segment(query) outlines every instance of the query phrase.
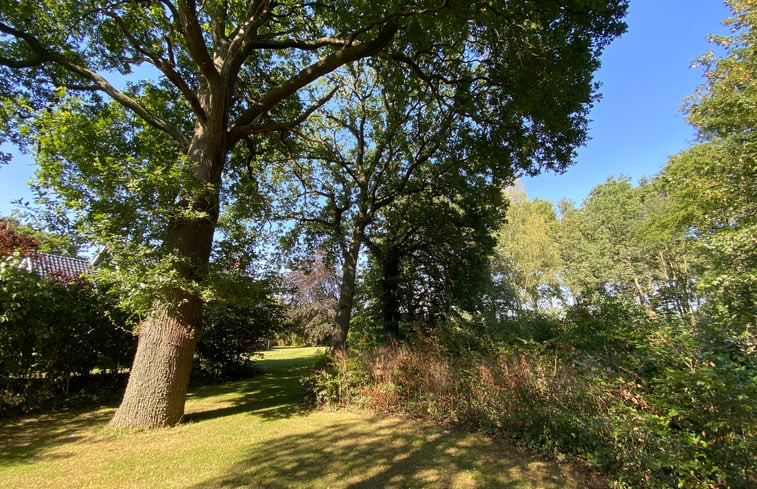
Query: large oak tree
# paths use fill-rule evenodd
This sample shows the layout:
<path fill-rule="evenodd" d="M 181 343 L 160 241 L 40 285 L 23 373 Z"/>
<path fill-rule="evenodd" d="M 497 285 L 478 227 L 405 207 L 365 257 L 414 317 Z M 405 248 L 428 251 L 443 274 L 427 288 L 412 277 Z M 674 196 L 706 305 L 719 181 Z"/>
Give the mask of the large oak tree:
<path fill-rule="evenodd" d="M 211 0 L 198 3 L 194 0 L 3 0 L 0 4 L 0 89 L 5 107 L 11 100 L 28 115 L 72 97 L 94 116 L 112 105 L 103 102 L 103 95 L 125 111 L 135 134 L 163 134 L 153 157 L 175 159 L 177 168 L 161 236 L 163 251 L 173 257 L 166 272 L 175 278 L 152 304 L 151 312 L 139 327 L 139 344 L 124 399 L 111 424 L 115 427 L 151 427 L 176 424 L 182 417 L 192 357 L 202 330 L 202 294 L 221 206 L 225 175 L 234 175 L 232 156 L 239 147 L 254 148 L 258 137 L 294 128 L 325 103 L 334 90 L 327 86 L 304 91 L 320 78 L 361 58 L 402 67 L 407 77 L 419 78 L 442 95 L 452 86 L 469 88 L 467 137 L 480 144 L 492 143 L 491 157 L 504 163 L 535 156 L 538 167 L 560 168 L 585 136 L 585 117 L 593 99 L 592 74 L 602 47 L 621 31 L 625 0 L 507 1 L 465 2 L 452 0 L 368 2 L 336 1 L 332 2 Z M 509 103 L 519 93 L 519 103 Z M 109 177 L 103 169 L 100 181 Z"/>

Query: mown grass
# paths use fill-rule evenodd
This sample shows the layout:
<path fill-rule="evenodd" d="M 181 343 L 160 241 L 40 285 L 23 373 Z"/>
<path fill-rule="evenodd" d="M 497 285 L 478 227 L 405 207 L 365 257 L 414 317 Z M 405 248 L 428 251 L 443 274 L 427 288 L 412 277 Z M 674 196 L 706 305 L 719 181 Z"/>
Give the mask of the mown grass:
<path fill-rule="evenodd" d="M 587 487 L 589 480 L 567 467 L 545 462 L 523 451 L 503 446 L 484 437 L 421 424 L 409 419 L 379 418 L 363 412 L 331 411 L 303 411 L 299 406 L 299 377 L 318 357 L 316 349 L 274 349 L 260 363 L 267 373 L 253 379 L 194 389 L 187 400 L 186 421 L 178 427 L 138 433 L 115 433 L 105 427 L 115 408 L 109 407 L 75 413 L 60 413 L 5 421 L 0 426 L 0 488 L 54 487 L 59 488 L 213 488 L 217 487 L 302 488 L 540 488 Z"/>

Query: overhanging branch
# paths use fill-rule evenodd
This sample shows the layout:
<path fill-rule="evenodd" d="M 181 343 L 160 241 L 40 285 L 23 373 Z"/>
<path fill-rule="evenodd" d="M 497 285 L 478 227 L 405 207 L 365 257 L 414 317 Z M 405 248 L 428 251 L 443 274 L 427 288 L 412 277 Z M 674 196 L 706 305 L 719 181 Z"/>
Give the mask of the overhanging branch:
<path fill-rule="evenodd" d="M 0 56 L 0 64 L 13 68 L 27 68 L 39 66 L 49 61 L 45 50 L 39 41 L 34 37 L 25 32 L 16 29 L 3 23 L 0 23 L 0 32 L 4 33 L 21 40 L 25 41 L 32 51 L 32 56 L 28 58 L 16 60 Z"/>
<path fill-rule="evenodd" d="M 189 140 L 178 128 L 168 123 L 161 118 L 151 112 L 137 101 L 121 91 L 117 89 L 101 76 L 88 68 L 79 65 L 57 53 L 50 53 L 50 59 L 55 63 L 71 71 L 92 81 L 97 88 L 109 95 L 112 99 L 133 112 L 152 126 L 170 135 L 185 149 L 189 147 Z"/>
<path fill-rule="evenodd" d="M 168 134 L 185 150 L 189 146 L 189 141 L 183 133 L 177 128 L 151 112 L 137 101 L 125 93 L 117 89 L 98 73 L 67 58 L 63 55 L 48 49 L 35 37 L 27 32 L 21 31 L 0 22 L 0 32 L 7 34 L 24 41 L 33 53 L 32 57 L 22 60 L 7 60 L 0 57 L 0 64 L 15 68 L 41 66 L 47 63 L 55 64 L 70 72 L 89 80 L 92 84 L 86 84 L 66 83 L 66 87 L 75 88 L 87 91 L 99 90 L 107 94 L 115 101 L 135 114 L 154 127 Z"/>
<path fill-rule="evenodd" d="M 359 59 L 374 55 L 390 43 L 398 27 L 397 22 L 393 20 L 388 22 L 373 40 L 354 46 L 344 47 L 305 68 L 295 75 L 267 92 L 254 106 L 240 116 L 230 127 L 230 140 L 232 144 L 243 137 L 248 127 L 268 112 L 282 100 L 294 94 L 301 88 L 324 75 L 333 71 L 339 67 Z"/>

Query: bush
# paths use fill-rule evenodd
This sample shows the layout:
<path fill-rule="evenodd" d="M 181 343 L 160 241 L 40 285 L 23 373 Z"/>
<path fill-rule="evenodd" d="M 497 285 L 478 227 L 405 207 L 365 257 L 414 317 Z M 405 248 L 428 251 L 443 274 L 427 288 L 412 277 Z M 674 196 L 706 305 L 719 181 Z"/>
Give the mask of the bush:
<path fill-rule="evenodd" d="M 309 386 L 321 403 L 354 404 L 385 413 L 405 414 L 513 440 L 555 456 L 570 455 L 580 457 L 615 480 L 617 487 L 745 488 L 754 486 L 753 453 L 757 453 L 755 409 L 757 379 L 753 347 L 743 338 L 734 338 L 706 325 L 655 323 L 616 302 L 603 306 L 614 314 L 573 317 L 566 333 L 551 340 L 547 346 L 529 342 L 520 349 L 514 344 L 502 344 L 501 353 L 459 347 L 469 342 L 451 339 L 454 334 L 447 328 L 442 336 L 426 336 L 410 345 L 373 348 L 332 357 L 326 369 L 311 376 Z M 574 336 L 580 330 L 597 332 L 599 338 L 576 341 Z M 610 315 L 626 322 L 627 330 L 607 322 Z"/>
<path fill-rule="evenodd" d="M 41 278 L 18 268 L 20 257 L 16 256 L 0 262 L 0 416 L 62 406 L 84 399 L 101 400 L 122 393 L 126 378 L 124 371 L 130 367 L 136 346 L 136 338 L 132 333 L 127 314 L 119 308 L 117 294 L 109 294 L 107 284 L 96 285 L 84 278 Z M 254 352 L 263 349 L 266 340 L 285 330 L 287 325 L 280 320 L 284 315 L 281 307 L 271 299 L 270 289 L 265 282 L 247 281 L 238 287 L 244 300 L 233 298 L 208 302 L 205 309 L 205 332 L 197 347 L 193 376 L 194 381 L 208 382 L 250 376 L 255 373 L 253 358 Z"/>
<path fill-rule="evenodd" d="M 319 401 L 334 404 L 354 403 L 382 412 L 401 413 L 517 440 L 523 443 L 557 452 L 583 453 L 595 447 L 592 440 L 581 441 L 579 437 L 591 438 L 587 433 L 594 431 L 595 426 L 589 426 L 604 408 L 590 384 L 572 376 L 569 369 L 537 355 L 486 355 L 468 352 L 463 355 L 447 351 L 435 337 L 429 337 L 410 347 L 406 345 L 378 348 L 356 353 L 349 357 L 339 355 L 331 358 L 329 369 L 311 376 L 311 388 Z"/>
<path fill-rule="evenodd" d="M 134 337 L 124 326 L 126 321 L 107 295 L 84 278 L 40 278 L 18 268 L 19 257 L 9 257 L 0 264 L 0 354 L 0 414 L 30 410 L 67 403 L 87 394 L 87 385 L 107 386 L 119 382 L 119 371 L 129 366 L 136 344 Z M 98 376 L 109 378 L 97 380 Z"/>
<path fill-rule="evenodd" d="M 522 314 L 522 315 L 516 318 L 509 318 L 504 320 L 499 324 L 497 329 L 502 332 L 497 336 L 501 336 L 509 343 L 521 342 L 526 343 L 531 342 L 540 343 L 544 343 L 554 338 L 560 334 L 562 326 L 559 321 L 552 317 L 536 312 Z"/>
<path fill-rule="evenodd" d="M 616 353 L 625 353 L 639 344 L 644 344 L 641 338 L 649 333 L 654 327 L 643 307 L 622 297 L 611 296 L 603 292 L 595 292 L 588 295 L 581 301 L 567 309 L 563 323 L 561 341 L 579 349 L 583 352 L 592 354 L 612 352 L 612 356 Z"/>
<path fill-rule="evenodd" d="M 708 487 L 746 488 L 755 485 L 753 454 L 757 452 L 757 424 L 755 418 L 757 399 L 757 370 L 752 347 L 741 338 L 730 337 L 727 332 L 706 323 L 695 325 L 668 325 L 659 329 L 637 352 L 647 363 L 657 365 L 653 374 L 644 379 L 646 386 L 641 389 L 648 409 L 614 409 L 613 424 L 624 444 L 616 447 L 622 469 L 620 478 L 632 484 L 644 483 L 651 486 Z"/>
<path fill-rule="evenodd" d="M 302 380 L 306 396 L 317 405 L 334 406 L 345 406 L 351 404 L 362 404 L 361 391 L 371 385 L 371 370 L 366 359 L 355 355 L 349 355 L 337 349 L 325 358 L 324 362 L 309 375 Z"/>

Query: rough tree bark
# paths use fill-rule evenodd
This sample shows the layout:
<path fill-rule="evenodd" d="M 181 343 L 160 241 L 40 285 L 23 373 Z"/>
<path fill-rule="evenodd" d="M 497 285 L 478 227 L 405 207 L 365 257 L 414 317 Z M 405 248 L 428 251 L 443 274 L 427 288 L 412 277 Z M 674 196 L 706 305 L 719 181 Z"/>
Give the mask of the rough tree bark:
<path fill-rule="evenodd" d="M 156 306 L 149 318 L 140 325 L 138 346 L 126 391 L 122 402 L 110 424 L 113 428 L 141 428 L 146 429 L 164 426 L 171 426 L 179 422 L 183 416 L 186 396 L 194 351 L 201 331 L 195 326 L 201 322 L 202 307 L 198 299 L 187 297 L 187 301 L 182 304 L 177 311 L 173 311 L 162 305 Z"/>

